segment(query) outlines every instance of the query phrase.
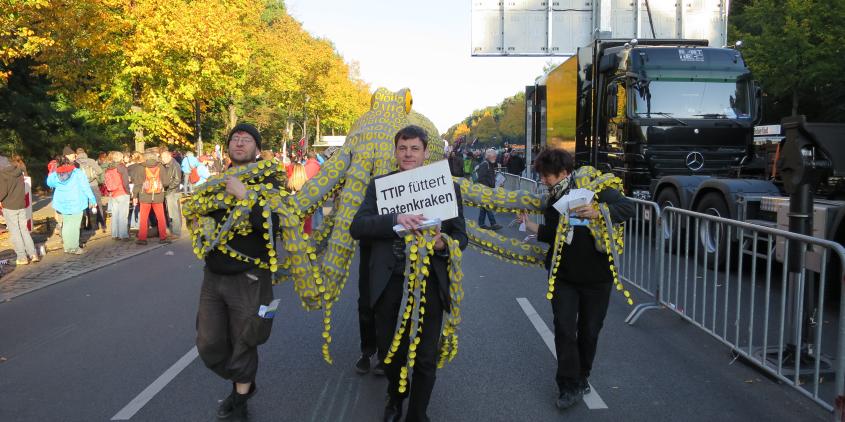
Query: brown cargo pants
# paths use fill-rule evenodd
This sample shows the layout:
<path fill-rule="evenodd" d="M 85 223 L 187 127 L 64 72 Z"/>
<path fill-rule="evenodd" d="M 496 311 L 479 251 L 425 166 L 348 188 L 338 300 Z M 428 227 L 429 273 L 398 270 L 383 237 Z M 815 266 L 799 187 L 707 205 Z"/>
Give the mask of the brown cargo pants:
<path fill-rule="evenodd" d="M 271 276 L 269 270 L 255 269 L 238 274 L 228 275 L 215 274 L 205 267 L 197 317 L 197 336 L 196 343 L 199 354 L 206 366 L 223 378 L 238 383 L 254 383 L 258 364 L 257 346 L 266 342 L 270 335 L 273 320 L 258 317 L 259 306 L 269 304 L 273 299 Z"/>

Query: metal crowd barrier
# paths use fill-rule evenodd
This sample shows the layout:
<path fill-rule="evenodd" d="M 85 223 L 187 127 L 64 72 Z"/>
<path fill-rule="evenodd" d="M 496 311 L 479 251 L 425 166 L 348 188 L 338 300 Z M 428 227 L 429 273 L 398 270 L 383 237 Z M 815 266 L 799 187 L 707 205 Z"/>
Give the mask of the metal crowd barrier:
<path fill-rule="evenodd" d="M 620 279 L 654 298 L 653 302 L 636 305 L 625 321 L 632 326 L 646 310 L 667 308 L 698 327 L 732 349 L 733 353 L 789 385 L 827 410 L 836 412 L 837 420 L 845 420 L 845 248 L 838 243 L 776 229 L 670 207 L 660 210 L 655 202 L 628 198 L 637 205 L 635 215 L 625 223 L 625 248 L 618 265 Z M 527 190 L 539 193 L 545 188 L 532 180 L 505 174 L 505 188 Z M 838 310 L 829 306 L 826 301 L 838 301 Z M 831 293 L 834 283 L 842 288 Z M 833 275 L 828 268 L 839 269 Z"/>
<path fill-rule="evenodd" d="M 636 305 L 634 312 L 638 314 L 644 310 L 659 306 L 656 299 L 659 288 L 659 279 L 652 276 L 659 266 L 658 257 L 659 246 L 658 238 L 655 234 L 659 229 L 660 213 L 659 206 L 654 202 L 633 198 L 627 198 L 636 205 L 634 216 L 624 223 L 624 251 L 618 264 L 620 279 L 636 287 L 643 292 L 655 298 L 655 302 Z"/>
<path fill-rule="evenodd" d="M 658 302 L 731 348 L 734 353 L 797 390 L 831 412 L 845 402 L 845 312 L 845 289 L 840 290 L 838 297 L 839 313 L 828 317 L 825 304 L 832 282 L 842 284 L 844 280 L 845 248 L 834 242 L 734 220 L 669 207 L 662 210 L 657 240 L 658 286 L 655 295 Z M 632 325 L 642 312 L 635 310 L 629 318 Z M 828 266 L 839 269 L 838 274 L 828 274 Z M 834 374 L 834 384 L 824 381 Z M 827 324 L 826 318 L 837 325 Z"/>

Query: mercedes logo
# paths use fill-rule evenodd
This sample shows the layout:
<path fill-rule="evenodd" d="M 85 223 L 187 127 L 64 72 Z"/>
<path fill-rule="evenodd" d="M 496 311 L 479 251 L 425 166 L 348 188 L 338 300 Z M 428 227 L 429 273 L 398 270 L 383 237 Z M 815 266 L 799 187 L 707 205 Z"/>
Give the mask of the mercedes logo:
<path fill-rule="evenodd" d="M 703 167 L 704 161 L 703 155 L 699 152 L 695 151 L 690 153 L 686 156 L 685 163 L 687 168 L 693 171 L 698 171 Z"/>

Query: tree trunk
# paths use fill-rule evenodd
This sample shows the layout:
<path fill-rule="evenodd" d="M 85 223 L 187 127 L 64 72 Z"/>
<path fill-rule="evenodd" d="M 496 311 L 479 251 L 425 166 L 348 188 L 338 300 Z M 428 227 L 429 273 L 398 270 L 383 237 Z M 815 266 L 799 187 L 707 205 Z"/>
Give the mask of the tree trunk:
<path fill-rule="evenodd" d="M 202 153 L 203 143 L 202 139 L 201 126 L 201 115 L 200 102 L 198 98 L 195 101 L 195 130 L 196 152 L 198 158 Z"/>
<path fill-rule="evenodd" d="M 227 130 L 227 134 L 237 125 L 238 121 L 238 117 L 236 113 L 235 103 L 230 103 L 228 106 L 228 115 Z"/>
<path fill-rule="evenodd" d="M 797 116 L 798 114 L 798 103 L 799 105 L 798 91 L 797 89 L 793 89 L 792 96 L 792 116 Z"/>
<path fill-rule="evenodd" d="M 131 114 L 137 115 L 142 112 L 141 95 L 142 88 L 140 84 L 137 80 L 133 80 L 132 87 L 132 99 Z M 135 127 L 134 134 L 135 151 L 143 153 L 145 149 L 144 132 L 142 128 Z"/>
<path fill-rule="evenodd" d="M 303 150 L 302 148 L 303 153 L 307 152 L 308 147 L 307 122 L 307 110 L 306 113 L 303 123 L 303 133 L 304 143 Z"/>
<path fill-rule="evenodd" d="M 316 131 L 315 142 L 317 142 L 319 141 L 321 137 L 321 132 L 320 117 L 318 114 L 316 117 Z"/>

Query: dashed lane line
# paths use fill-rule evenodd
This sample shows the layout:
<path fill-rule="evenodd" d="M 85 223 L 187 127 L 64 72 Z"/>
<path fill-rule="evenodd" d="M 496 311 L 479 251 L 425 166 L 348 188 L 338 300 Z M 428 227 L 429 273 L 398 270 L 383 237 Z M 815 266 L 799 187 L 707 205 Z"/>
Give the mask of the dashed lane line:
<path fill-rule="evenodd" d="M 152 399 L 172 381 L 175 377 L 198 357 L 198 351 L 196 345 L 139 394 L 115 415 L 110 420 L 129 420 Z"/>

